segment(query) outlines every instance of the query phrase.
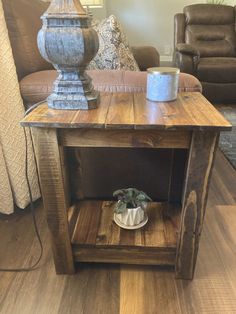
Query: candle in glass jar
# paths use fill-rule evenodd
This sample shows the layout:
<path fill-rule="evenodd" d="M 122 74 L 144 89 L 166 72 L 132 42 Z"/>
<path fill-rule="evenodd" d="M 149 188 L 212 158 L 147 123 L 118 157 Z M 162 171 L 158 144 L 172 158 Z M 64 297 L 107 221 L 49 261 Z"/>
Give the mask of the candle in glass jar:
<path fill-rule="evenodd" d="M 171 101 L 176 99 L 177 97 L 178 89 L 179 75 L 180 71 L 178 68 L 166 67 L 156 67 L 154 68 L 150 68 L 146 71 L 148 72 L 147 77 L 147 99 L 153 101 Z"/>

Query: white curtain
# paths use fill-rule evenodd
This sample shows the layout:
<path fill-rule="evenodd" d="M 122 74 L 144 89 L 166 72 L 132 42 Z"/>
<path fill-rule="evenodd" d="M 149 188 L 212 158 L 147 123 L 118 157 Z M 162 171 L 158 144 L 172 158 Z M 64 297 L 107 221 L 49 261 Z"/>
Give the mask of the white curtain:
<path fill-rule="evenodd" d="M 12 213 L 15 205 L 23 209 L 29 204 L 29 196 L 25 173 L 25 140 L 23 130 L 19 123 L 24 115 L 24 108 L 19 89 L 15 66 L 3 12 L 2 2 L 0 1 L 0 212 L 8 214 Z M 28 172 L 34 200 L 40 197 L 36 170 L 31 141 L 29 136 L 29 132 L 27 129 L 28 145 Z"/>

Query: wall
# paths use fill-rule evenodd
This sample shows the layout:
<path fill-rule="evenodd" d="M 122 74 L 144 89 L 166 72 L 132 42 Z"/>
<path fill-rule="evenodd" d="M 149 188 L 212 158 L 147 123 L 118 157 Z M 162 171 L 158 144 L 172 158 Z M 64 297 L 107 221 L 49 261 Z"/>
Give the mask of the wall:
<path fill-rule="evenodd" d="M 173 20 L 175 13 L 182 12 L 184 6 L 195 3 L 205 3 L 205 1 L 173 0 L 107 0 L 106 7 L 107 15 L 113 14 L 117 16 L 121 22 L 128 36 L 129 41 L 131 45 L 153 45 L 158 49 L 162 57 L 162 60 L 169 60 L 172 54 L 173 48 Z M 235 0 L 228 0 L 226 4 L 236 4 Z"/>
<path fill-rule="evenodd" d="M 101 20 L 105 18 L 107 16 L 106 3 L 103 8 L 95 8 L 91 9 L 91 11 L 95 19 Z"/>

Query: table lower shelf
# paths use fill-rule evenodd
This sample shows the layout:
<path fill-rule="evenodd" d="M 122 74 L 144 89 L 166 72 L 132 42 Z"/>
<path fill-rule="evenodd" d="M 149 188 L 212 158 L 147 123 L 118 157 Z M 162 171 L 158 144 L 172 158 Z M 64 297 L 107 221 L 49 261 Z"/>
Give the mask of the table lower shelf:
<path fill-rule="evenodd" d="M 83 201 L 78 203 L 69 210 L 69 224 L 74 260 L 80 262 L 103 262 L 132 264 L 167 265 L 175 265 L 177 238 L 180 221 L 180 215 L 181 211 L 180 206 L 174 206 L 167 203 L 149 203 L 147 210 L 149 221 L 143 228 L 135 230 L 126 230 L 117 226 L 113 220 L 113 210 L 114 202 L 104 201 Z"/>

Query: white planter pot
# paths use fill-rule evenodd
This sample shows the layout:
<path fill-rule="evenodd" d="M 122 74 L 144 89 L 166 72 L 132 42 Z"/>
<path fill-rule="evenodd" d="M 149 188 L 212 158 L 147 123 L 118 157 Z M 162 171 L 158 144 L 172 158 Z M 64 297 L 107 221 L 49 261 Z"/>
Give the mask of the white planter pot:
<path fill-rule="evenodd" d="M 125 212 L 120 214 L 116 214 L 116 216 L 122 224 L 126 225 L 127 226 L 133 226 L 138 225 L 143 221 L 145 217 L 143 209 L 140 206 L 136 208 L 128 208 Z"/>

